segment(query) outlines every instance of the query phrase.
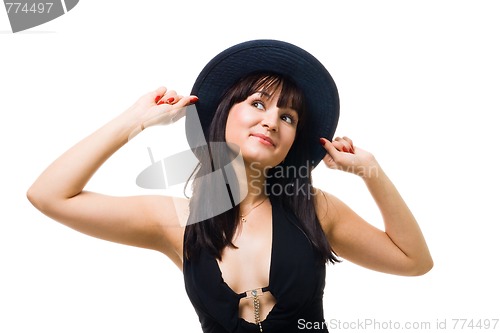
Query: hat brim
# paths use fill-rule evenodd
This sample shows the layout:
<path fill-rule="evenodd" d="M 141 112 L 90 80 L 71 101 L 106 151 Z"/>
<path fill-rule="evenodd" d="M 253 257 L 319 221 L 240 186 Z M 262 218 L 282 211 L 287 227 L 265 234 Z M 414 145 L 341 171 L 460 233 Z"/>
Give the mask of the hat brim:
<path fill-rule="evenodd" d="M 308 126 L 304 129 L 306 132 L 309 161 L 312 167 L 316 166 L 326 154 L 325 150 L 318 141 L 322 137 L 332 140 L 339 118 L 339 98 L 336 84 L 327 70 L 316 58 L 306 51 L 290 43 L 274 40 L 254 40 L 235 45 L 225 50 L 212 59 L 202 70 L 193 86 L 191 94 L 199 97 L 196 107 L 203 131 L 207 131 L 223 95 L 241 78 L 256 72 L 268 72 L 278 74 L 292 79 L 295 83 L 304 93 L 308 118 Z M 189 128 L 194 128 L 189 125 L 189 117 L 186 121 L 187 139 L 192 147 L 196 146 L 200 133 L 190 133 Z"/>

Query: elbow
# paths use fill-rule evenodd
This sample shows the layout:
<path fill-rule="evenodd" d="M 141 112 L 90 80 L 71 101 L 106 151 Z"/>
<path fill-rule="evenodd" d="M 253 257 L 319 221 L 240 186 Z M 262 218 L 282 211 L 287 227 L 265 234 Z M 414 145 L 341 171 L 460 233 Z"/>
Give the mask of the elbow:
<path fill-rule="evenodd" d="M 408 276 L 421 276 L 427 273 L 433 268 L 434 264 L 432 257 L 428 256 L 430 257 L 421 260 L 413 265 L 413 267 L 409 272 Z"/>
<path fill-rule="evenodd" d="M 42 212 L 46 212 L 48 204 L 47 201 L 47 196 L 34 185 L 33 185 L 26 191 L 26 196 L 29 202 L 37 209 Z"/>
<path fill-rule="evenodd" d="M 40 209 L 41 203 L 40 196 L 37 192 L 36 188 L 32 185 L 28 190 L 27 189 L 26 196 L 28 200 L 35 208 Z"/>

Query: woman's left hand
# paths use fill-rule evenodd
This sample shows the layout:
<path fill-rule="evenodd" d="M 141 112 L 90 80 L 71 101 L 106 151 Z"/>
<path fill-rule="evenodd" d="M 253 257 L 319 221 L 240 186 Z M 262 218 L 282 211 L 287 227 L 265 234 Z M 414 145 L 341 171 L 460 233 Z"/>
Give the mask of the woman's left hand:
<path fill-rule="evenodd" d="M 363 178 L 369 178 L 377 174 L 378 164 L 376 160 L 372 154 L 358 147 L 354 146 L 353 141 L 349 138 L 344 136 L 343 138 L 337 137 L 332 141 L 322 138 L 319 140 L 327 152 L 323 160 L 328 168 L 336 169 L 355 174 Z"/>

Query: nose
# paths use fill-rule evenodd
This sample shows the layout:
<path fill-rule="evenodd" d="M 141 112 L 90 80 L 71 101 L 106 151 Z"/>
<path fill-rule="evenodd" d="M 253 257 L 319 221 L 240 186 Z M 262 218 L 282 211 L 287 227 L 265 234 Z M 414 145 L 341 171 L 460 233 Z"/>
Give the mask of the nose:
<path fill-rule="evenodd" d="M 278 110 L 274 108 L 272 109 L 268 109 L 267 111 L 263 113 L 263 117 L 261 123 L 261 125 L 265 128 L 270 131 L 277 132 L 278 130 L 278 125 L 279 117 Z"/>

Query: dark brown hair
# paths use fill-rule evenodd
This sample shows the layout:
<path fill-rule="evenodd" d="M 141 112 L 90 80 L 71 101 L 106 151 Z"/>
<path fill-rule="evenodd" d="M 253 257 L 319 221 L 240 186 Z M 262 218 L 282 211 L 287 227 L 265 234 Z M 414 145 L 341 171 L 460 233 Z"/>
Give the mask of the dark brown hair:
<path fill-rule="evenodd" d="M 223 96 L 212 121 L 209 131 L 205 134 L 207 142 L 225 142 L 225 132 L 228 114 L 233 105 L 241 102 L 256 92 L 263 91 L 271 95 L 279 91 L 277 107 L 288 107 L 297 111 L 299 119 L 295 140 L 284 161 L 278 166 L 269 170 L 266 175 L 266 193 L 273 195 L 273 188 L 294 188 L 294 194 L 275 195 L 276 201 L 294 214 L 299 222 L 299 227 L 304 233 L 320 256 L 323 262 L 334 262 L 339 261 L 334 254 L 317 218 L 312 193 L 312 180 L 311 175 L 312 167 L 309 163 L 309 157 L 306 146 L 304 129 L 307 123 L 307 113 L 303 94 L 293 81 L 287 78 L 270 73 L 256 73 L 240 80 Z M 236 192 L 227 185 L 227 192 L 222 191 L 213 191 L 216 187 L 212 177 L 200 177 L 225 167 L 233 157 L 230 149 L 215 152 L 208 147 L 198 147 L 199 150 L 207 150 L 205 153 L 198 151 L 197 156 L 206 156 L 206 160 L 200 160 L 193 182 L 193 194 L 189 203 L 190 214 L 185 232 L 184 255 L 191 260 L 196 259 L 202 249 L 206 250 L 211 255 L 221 260 L 222 250 L 227 246 L 235 247 L 232 241 L 239 223 L 239 205 L 233 203 L 240 202 Z M 213 211 L 214 203 L 219 203 L 225 200 L 219 196 L 227 196 L 228 191 L 233 199 L 232 204 L 233 208 L 213 217 L 207 219 L 201 218 L 199 212 Z M 300 167 L 302 172 L 287 172 L 288 168 L 295 170 Z M 236 176 L 233 174 L 225 175 L 227 183 L 227 178 Z M 299 191 L 304 188 L 308 191 Z"/>

